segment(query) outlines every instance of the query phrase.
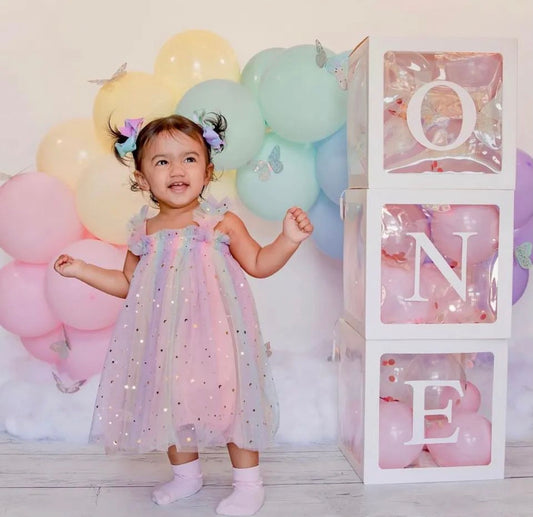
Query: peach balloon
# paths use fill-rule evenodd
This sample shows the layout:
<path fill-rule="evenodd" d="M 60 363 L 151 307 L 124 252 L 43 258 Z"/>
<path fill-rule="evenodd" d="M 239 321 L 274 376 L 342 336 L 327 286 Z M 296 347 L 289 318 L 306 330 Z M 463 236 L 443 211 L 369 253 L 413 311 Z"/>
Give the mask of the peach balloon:
<path fill-rule="evenodd" d="M 163 79 L 172 89 L 176 103 L 181 99 L 185 92 L 198 83 L 212 79 L 225 79 L 238 82 L 240 78 L 240 66 L 235 52 L 226 40 L 214 33 L 203 30 L 189 30 L 177 34 L 166 41 L 156 57 L 154 72 L 157 77 Z"/>
<path fill-rule="evenodd" d="M 226 197 L 230 200 L 238 200 L 238 195 L 236 185 L 236 169 L 228 170 L 221 173 L 215 173 L 216 178 L 209 183 L 206 190 L 206 194 L 214 196 L 216 199 L 221 200 Z"/>
<path fill-rule="evenodd" d="M 142 194 L 130 191 L 130 170 L 111 155 L 104 155 L 92 161 L 80 177 L 76 191 L 76 208 L 81 220 L 89 232 L 100 239 L 115 244 L 126 244 L 129 234 L 127 225 L 132 216 L 138 213 L 141 207 L 147 203 Z"/>
<path fill-rule="evenodd" d="M 173 113 L 176 103 L 175 97 L 169 87 L 159 78 L 147 73 L 131 71 L 124 74 L 119 77 L 104 84 L 100 89 L 95 99 L 93 107 L 93 118 L 97 136 L 101 141 L 105 149 L 111 152 L 114 143 L 109 133 L 108 125 L 114 128 L 119 128 L 123 125 L 126 118 L 143 118 L 145 124 L 153 119 L 169 115 Z"/>
<path fill-rule="evenodd" d="M 58 178 L 74 190 L 82 171 L 92 159 L 104 153 L 104 148 L 96 136 L 93 121 L 89 119 L 72 119 L 61 123 L 51 128 L 42 139 L 38 148 L 36 159 L 38 170 Z"/>
<path fill-rule="evenodd" d="M 83 227 L 77 215 L 72 191 L 60 180 L 43 173 L 32 172 L 17 175 L 0 187 L 0 247 L 16 259 L 26 262 L 44 264 L 57 254 L 57 250 L 80 238 L 83 232 Z"/>
<path fill-rule="evenodd" d="M 50 265 L 46 274 L 46 284 L 45 288 L 46 296 L 55 313 L 66 325 L 85 330 L 94 330 L 106 327 L 114 324 L 123 304 L 123 299 L 112 296 L 96 289 L 76 279 L 61 276 Z M 104 268 L 122 270 L 124 259 L 124 252 L 105 242 L 96 240 L 80 240 L 59 251 Z"/>
<path fill-rule="evenodd" d="M 22 337 L 37 337 L 51 332 L 60 326 L 61 322 L 52 309 L 45 296 L 45 278 L 47 267 L 43 265 L 30 264 L 17 261 L 12 261 L 0 269 L 0 324 L 7 330 Z"/>

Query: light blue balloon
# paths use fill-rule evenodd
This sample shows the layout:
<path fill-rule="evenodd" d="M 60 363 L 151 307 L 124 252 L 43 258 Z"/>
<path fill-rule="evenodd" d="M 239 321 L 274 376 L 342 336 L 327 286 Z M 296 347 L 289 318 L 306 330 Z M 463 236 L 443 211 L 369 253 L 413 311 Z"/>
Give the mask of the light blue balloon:
<path fill-rule="evenodd" d="M 263 50 L 253 56 L 246 64 L 242 71 L 240 81 L 252 94 L 257 100 L 260 81 L 266 69 L 271 65 L 275 58 L 281 54 L 286 49 L 276 47 Z"/>
<path fill-rule="evenodd" d="M 263 115 L 268 125 L 283 138 L 296 142 L 312 142 L 323 139 L 337 131 L 346 121 L 347 100 L 346 91 L 342 89 L 333 75 L 316 64 L 316 49 L 314 45 L 301 45 L 287 49 L 274 59 L 272 63 L 264 73 L 259 86 L 259 101 Z"/>
<path fill-rule="evenodd" d="M 316 157 L 316 173 L 318 182 L 325 195 L 332 201 L 338 205 L 341 193 L 348 188 L 348 170 L 347 155 L 346 126 L 343 126 L 341 129 L 326 139 L 318 143 Z"/>
<path fill-rule="evenodd" d="M 321 191 L 316 202 L 309 211 L 308 215 L 314 227 L 314 230 L 311 236 L 318 248 L 327 255 L 338 260 L 343 260 L 343 232 L 344 228 L 342 219 L 340 218 L 339 207 L 334 203 Z"/>
<path fill-rule="evenodd" d="M 214 79 L 199 83 L 187 91 L 177 106 L 175 112 L 192 119 L 195 111 L 215 112 L 220 113 L 226 117 L 228 124 L 226 135 L 226 144 L 224 150 L 218 154 L 213 154 L 213 160 L 216 170 L 226 170 L 238 168 L 254 157 L 260 150 L 263 142 L 265 131 L 264 121 L 257 102 L 247 88 L 240 84 L 233 81 L 220 79 Z"/>
<path fill-rule="evenodd" d="M 263 146 L 257 156 L 249 163 L 238 169 L 236 182 L 238 195 L 246 206 L 257 215 L 267 220 L 282 220 L 287 210 L 293 206 L 298 206 L 305 210 L 309 209 L 316 200 L 320 191 L 315 173 L 315 151 L 312 145 L 299 144 L 287 141 L 272 133 L 268 133 L 265 137 Z"/>

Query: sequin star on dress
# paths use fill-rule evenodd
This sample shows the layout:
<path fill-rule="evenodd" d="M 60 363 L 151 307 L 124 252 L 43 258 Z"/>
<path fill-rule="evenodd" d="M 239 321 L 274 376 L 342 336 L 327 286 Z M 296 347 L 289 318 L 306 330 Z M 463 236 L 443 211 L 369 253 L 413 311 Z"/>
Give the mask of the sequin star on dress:
<path fill-rule="evenodd" d="M 123 309 L 118 319 L 102 373 L 91 430 L 91 441 L 103 443 L 107 451 L 165 451 L 172 444 L 182 451 L 194 451 L 231 442 L 244 449 L 262 450 L 270 443 L 278 425 L 278 404 L 252 295 L 243 271 L 229 251 L 229 237 L 214 228 L 229 208 L 210 199 L 201 203 L 194 213 L 194 224 L 178 230 L 163 230 L 146 235 L 147 206 L 131 221 L 130 252 L 140 256 Z"/>

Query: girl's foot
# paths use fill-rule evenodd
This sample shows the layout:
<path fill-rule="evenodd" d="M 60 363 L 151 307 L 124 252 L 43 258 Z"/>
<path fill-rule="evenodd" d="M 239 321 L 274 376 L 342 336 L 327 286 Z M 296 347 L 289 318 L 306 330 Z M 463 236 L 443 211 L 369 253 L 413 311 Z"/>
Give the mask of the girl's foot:
<path fill-rule="evenodd" d="M 159 505 L 164 505 L 192 495 L 200 490 L 203 484 L 203 479 L 200 468 L 200 462 L 198 459 L 181 465 L 172 465 L 172 469 L 174 473 L 174 478 L 169 482 L 156 486 L 152 493 L 152 500 Z"/>
<path fill-rule="evenodd" d="M 260 473 L 259 466 L 241 469 L 233 468 L 234 480 L 234 489 L 231 495 L 220 502 L 216 509 L 217 514 L 236 516 L 249 516 L 253 515 L 262 507 L 264 500 L 264 490 Z"/>

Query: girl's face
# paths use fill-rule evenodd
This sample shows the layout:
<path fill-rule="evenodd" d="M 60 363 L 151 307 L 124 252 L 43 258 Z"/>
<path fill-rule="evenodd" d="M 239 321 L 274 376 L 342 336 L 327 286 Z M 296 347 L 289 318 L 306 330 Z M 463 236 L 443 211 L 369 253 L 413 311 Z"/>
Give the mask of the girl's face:
<path fill-rule="evenodd" d="M 181 132 L 163 132 L 153 138 L 147 146 L 142 159 L 142 171 L 135 171 L 135 177 L 142 190 L 150 191 L 158 201 L 160 209 L 171 208 L 183 208 L 196 203 L 203 189 L 210 181 L 213 170 L 213 164 L 206 163 L 204 146 L 197 140 Z"/>

